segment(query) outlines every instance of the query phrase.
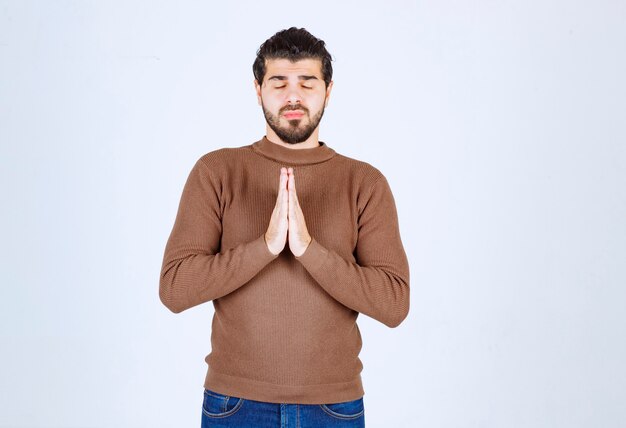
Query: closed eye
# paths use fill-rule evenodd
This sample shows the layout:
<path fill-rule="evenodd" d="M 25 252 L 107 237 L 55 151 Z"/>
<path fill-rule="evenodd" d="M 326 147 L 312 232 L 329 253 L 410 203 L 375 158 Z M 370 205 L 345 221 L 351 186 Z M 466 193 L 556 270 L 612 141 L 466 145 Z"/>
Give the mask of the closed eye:
<path fill-rule="evenodd" d="M 284 86 L 275 87 L 276 89 L 280 89 L 286 87 L 286 85 L 282 85 Z M 314 89 L 311 87 L 305 86 L 301 86 L 306 89 Z"/>

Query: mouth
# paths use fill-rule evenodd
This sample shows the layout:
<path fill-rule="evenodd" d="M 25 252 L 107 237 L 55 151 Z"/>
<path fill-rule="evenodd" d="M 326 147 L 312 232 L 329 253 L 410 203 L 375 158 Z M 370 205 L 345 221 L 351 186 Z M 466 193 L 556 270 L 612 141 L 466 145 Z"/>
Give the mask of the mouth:
<path fill-rule="evenodd" d="M 289 112 L 285 112 L 284 115 L 286 119 L 296 119 L 301 118 L 304 114 L 304 112 L 300 111 L 287 111 Z"/>

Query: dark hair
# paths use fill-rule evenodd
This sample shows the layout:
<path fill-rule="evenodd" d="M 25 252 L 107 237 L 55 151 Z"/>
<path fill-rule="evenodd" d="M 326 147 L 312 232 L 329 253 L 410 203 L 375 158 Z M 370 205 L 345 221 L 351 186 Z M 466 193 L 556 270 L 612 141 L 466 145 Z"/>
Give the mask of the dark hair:
<path fill-rule="evenodd" d="M 290 27 L 291 28 L 279 31 L 263 43 L 259 48 L 257 52 L 257 56 L 253 64 L 253 74 L 260 86 L 262 85 L 266 70 L 266 60 L 271 59 L 287 59 L 293 62 L 303 59 L 320 59 L 322 63 L 322 76 L 327 88 L 332 78 L 333 71 L 331 62 L 332 58 L 330 54 L 325 47 L 325 42 L 317 38 L 303 28 Z"/>

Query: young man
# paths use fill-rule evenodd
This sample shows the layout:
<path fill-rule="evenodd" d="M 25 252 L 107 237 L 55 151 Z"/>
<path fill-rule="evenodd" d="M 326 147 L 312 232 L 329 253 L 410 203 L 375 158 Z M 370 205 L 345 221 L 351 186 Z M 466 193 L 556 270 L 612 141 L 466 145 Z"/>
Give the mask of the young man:
<path fill-rule="evenodd" d="M 339 154 L 318 138 L 319 126 L 333 86 L 331 58 L 323 42 L 304 30 L 293 27 L 277 33 L 261 45 L 253 66 L 255 90 L 267 122 L 265 136 L 252 144 L 209 152 L 198 159 L 186 181 L 172 232 L 167 243 L 160 278 L 160 300 L 175 314 L 211 300 L 215 308 L 211 336 L 211 352 L 205 359 L 208 369 L 204 384 L 202 426 L 272 427 L 287 426 L 364 426 L 364 391 L 360 374 L 363 367 L 358 355 L 363 344 L 356 319 L 360 312 L 394 328 L 400 324 L 409 312 L 409 264 L 401 241 L 394 198 L 384 174 L 369 164 Z"/>

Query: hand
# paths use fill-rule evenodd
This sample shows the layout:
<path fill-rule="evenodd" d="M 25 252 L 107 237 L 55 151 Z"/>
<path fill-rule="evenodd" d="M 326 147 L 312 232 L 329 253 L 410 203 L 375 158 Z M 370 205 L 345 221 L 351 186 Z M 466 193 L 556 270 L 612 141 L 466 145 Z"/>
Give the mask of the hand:
<path fill-rule="evenodd" d="M 293 168 L 288 168 L 282 167 L 281 170 L 279 188 L 277 200 L 273 211 L 268 228 L 265 234 L 265 240 L 270 252 L 276 255 L 280 253 L 284 248 L 288 235 L 290 249 L 295 256 L 301 256 L 308 247 L 311 241 L 311 238 L 306 227 L 304 216 L 298 202 L 293 171 Z"/>
<path fill-rule="evenodd" d="M 283 250 L 287 239 L 288 223 L 288 195 L 287 184 L 288 178 L 287 169 L 283 167 L 281 170 L 277 200 L 272 214 L 268 228 L 265 234 L 265 240 L 269 250 L 273 254 L 277 255 Z"/>
<path fill-rule="evenodd" d="M 295 256 L 299 257 L 305 252 L 312 239 L 308 232 L 305 221 L 304 216 L 298 201 L 293 170 L 290 166 L 288 169 L 288 235 L 290 249 Z"/>

